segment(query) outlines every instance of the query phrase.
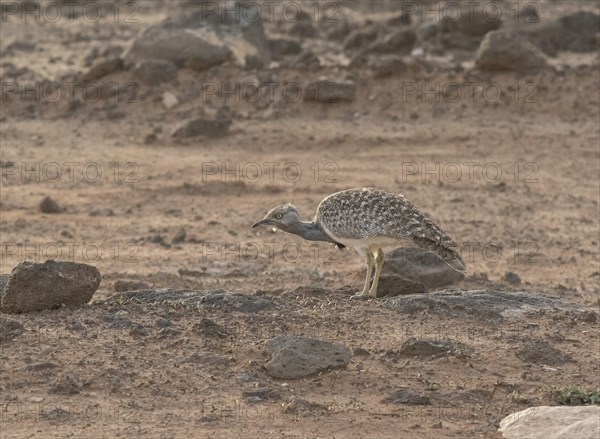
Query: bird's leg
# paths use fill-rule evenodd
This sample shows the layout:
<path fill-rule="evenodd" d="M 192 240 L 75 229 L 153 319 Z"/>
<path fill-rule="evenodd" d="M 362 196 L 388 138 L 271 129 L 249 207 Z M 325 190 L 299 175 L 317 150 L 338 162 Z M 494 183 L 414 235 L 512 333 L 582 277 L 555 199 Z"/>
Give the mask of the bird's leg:
<path fill-rule="evenodd" d="M 369 296 L 376 298 L 377 296 L 378 281 L 380 276 L 384 260 L 384 254 L 382 249 L 378 249 L 375 256 L 375 272 L 372 285 L 369 291 Z"/>
<path fill-rule="evenodd" d="M 366 251 L 367 263 L 367 271 L 365 283 L 364 287 L 362 292 L 351 296 L 352 299 L 367 299 L 368 297 L 370 284 L 373 270 L 373 266 L 375 262 L 374 256 L 372 252 L 367 247 Z"/>

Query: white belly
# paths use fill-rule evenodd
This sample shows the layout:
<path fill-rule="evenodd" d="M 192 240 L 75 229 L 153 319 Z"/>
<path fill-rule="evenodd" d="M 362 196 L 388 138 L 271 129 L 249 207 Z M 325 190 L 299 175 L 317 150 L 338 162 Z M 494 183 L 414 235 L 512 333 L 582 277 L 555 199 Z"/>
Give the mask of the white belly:
<path fill-rule="evenodd" d="M 320 225 L 328 235 L 338 242 L 346 246 L 355 248 L 358 253 L 363 256 L 365 255 L 365 250 L 368 249 L 372 252 L 378 249 L 391 246 L 397 246 L 405 242 L 405 241 L 383 236 L 376 236 L 365 239 L 354 239 L 338 237 L 332 233 L 322 224 Z"/>

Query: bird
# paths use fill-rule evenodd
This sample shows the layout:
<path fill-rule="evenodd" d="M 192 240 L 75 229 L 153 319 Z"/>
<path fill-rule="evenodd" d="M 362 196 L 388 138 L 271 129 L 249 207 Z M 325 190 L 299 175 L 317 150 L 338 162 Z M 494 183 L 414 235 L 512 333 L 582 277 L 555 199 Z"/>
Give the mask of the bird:
<path fill-rule="evenodd" d="M 412 203 L 401 194 L 375 188 L 353 188 L 334 193 L 323 199 L 317 207 L 315 217 L 310 221 L 302 221 L 298 209 L 291 203 L 280 205 L 270 210 L 263 219 L 253 224 L 252 228 L 264 225 L 272 226 L 285 232 L 299 236 L 309 241 L 322 241 L 331 243 L 340 248 L 353 247 L 367 262 L 367 273 L 363 290 L 350 298 L 355 299 L 377 298 L 378 283 L 384 261 L 383 248 L 407 244 L 435 252 L 454 270 L 466 274 L 466 266 L 460 254 L 458 245 L 436 224 L 429 219 Z"/>

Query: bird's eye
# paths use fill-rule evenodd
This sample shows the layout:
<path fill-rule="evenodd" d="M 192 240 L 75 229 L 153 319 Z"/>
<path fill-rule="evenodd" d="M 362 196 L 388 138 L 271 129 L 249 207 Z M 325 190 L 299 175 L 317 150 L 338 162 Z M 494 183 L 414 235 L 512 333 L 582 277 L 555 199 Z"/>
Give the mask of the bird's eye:
<path fill-rule="evenodd" d="M 278 214 L 276 214 L 276 218 L 279 219 L 281 219 L 283 215 L 280 213 Z"/>

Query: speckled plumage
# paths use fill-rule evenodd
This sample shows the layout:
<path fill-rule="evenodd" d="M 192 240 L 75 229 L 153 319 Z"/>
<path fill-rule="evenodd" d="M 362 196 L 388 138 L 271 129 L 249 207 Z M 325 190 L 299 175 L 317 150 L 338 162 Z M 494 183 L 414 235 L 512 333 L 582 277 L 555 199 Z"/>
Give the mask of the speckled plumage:
<path fill-rule="evenodd" d="M 318 206 L 314 222 L 321 227 L 332 239 L 347 245 L 349 241 L 361 240 L 362 241 L 377 237 L 384 237 L 393 240 L 413 242 L 416 246 L 435 252 L 453 268 L 461 272 L 466 272 L 465 265 L 458 251 L 458 247 L 452 239 L 430 220 L 415 206 L 402 195 L 376 189 L 364 188 L 356 188 L 335 193 L 325 198 Z"/>

